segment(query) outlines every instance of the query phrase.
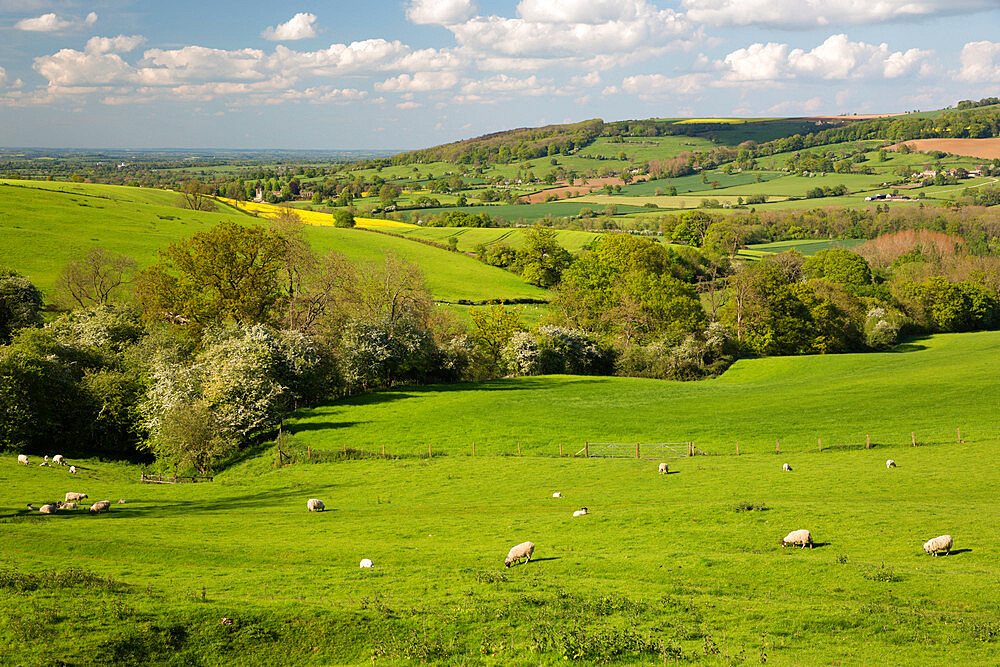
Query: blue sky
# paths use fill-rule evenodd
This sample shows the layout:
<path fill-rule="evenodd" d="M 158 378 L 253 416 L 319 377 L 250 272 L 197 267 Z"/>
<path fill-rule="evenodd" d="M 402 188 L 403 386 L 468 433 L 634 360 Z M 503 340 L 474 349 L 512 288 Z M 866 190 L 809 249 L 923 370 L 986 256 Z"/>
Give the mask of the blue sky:
<path fill-rule="evenodd" d="M 962 99 L 1000 95 L 1000 2 L 994 0 L 521 0 L 517 2 L 462 0 L 370 0 L 366 2 L 131 2 L 123 0 L 0 0 L 0 146 L 151 148 L 405 149 L 422 147 L 509 128 L 596 118 L 827 115 L 941 108 Z"/>

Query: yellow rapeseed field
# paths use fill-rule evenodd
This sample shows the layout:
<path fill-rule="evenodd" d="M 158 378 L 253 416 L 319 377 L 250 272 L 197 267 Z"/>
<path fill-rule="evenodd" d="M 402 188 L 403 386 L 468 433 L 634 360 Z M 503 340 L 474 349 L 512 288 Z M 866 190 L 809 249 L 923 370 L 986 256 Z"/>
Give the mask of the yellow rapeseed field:
<path fill-rule="evenodd" d="M 261 216 L 271 219 L 277 218 L 280 210 L 290 208 L 299 216 L 303 223 L 321 226 L 334 226 L 334 218 L 331 214 L 288 207 L 283 207 L 271 204 L 248 201 L 238 202 L 238 208 L 255 213 Z M 356 226 L 375 229 L 384 228 L 404 228 L 417 226 L 409 223 L 378 219 L 355 217 Z M 218 199 L 233 207 L 237 207 L 237 202 L 231 199 L 219 196 Z"/>

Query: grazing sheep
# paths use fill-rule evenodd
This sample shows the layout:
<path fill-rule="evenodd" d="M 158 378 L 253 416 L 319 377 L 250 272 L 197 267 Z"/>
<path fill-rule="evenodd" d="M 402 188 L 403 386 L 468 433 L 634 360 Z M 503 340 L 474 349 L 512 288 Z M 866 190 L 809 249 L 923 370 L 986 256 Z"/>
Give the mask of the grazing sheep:
<path fill-rule="evenodd" d="M 126 500 L 124 499 L 120 499 L 116 502 L 119 504 L 126 504 Z"/>
<path fill-rule="evenodd" d="M 88 495 L 84 493 L 70 492 L 65 493 L 65 502 L 73 502 L 83 500 L 88 498 Z"/>
<path fill-rule="evenodd" d="M 103 500 L 95 503 L 89 508 L 89 512 L 94 513 L 109 512 L 111 504 L 110 500 Z"/>
<path fill-rule="evenodd" d="M 505 567 L 509 568 L 513 564 L 514 564 L 522 558 L 525 558 L 525 563 L 529 562 L 535 546 L 532 542 L 524 542 L 511 548 L 505 561 Z"/>
<path fill-rule="evenodd" d="M 782 471 L 791 472 L 792 468 L 789 464 L 785 463 L 782 467 Z"/>
<path fill-rule="evenodd" d="M 69 473 L 72 474 L 77 474 L 77 470 L 76 467 L 71 465 L 69 469 Z"/>
<path fill-rule="evenodd" d="M 63 502 L 58 503 L 60 509 L 77 509 L 77 503 L 71 502 L 67 503 Z"/>
<path fill-rule="evenodd" d="M 552 495 L 553 498 L 561 498 L 562 496 L 563 495 L 559 492 L 554 492 Z"/>
<path fill-rule="evenodd" d="M 890 459 L 886 461 L 886 465 L 887 469 L 894 468 L 896 467 L 896 463 L 894 460 Z"/>
<path fill-rule="evenodd" d="M 41 509 L 37 506 L 34 506 L 29 503 L 28 502 L 27 507 L 28 509 L 34 511 L 38 511 Z"/>
<path fill-rule="evenodd" d="M 49 461 L 49 457 L 48 455 L 44 455 L 43 459 L 46 463 L 47 462 Z"/>
<path fill-rule="evenodd" d="M 307 508 L 309 512 L 316 511 L 324 511 L 325 507 L 324 502 L 318 499 L 309 499 L 307 502 Z"/>
<path fill-rule="evenodd" d="M 20 464 L 25 465 L 30 465 L 30 463 L 26 455 L 22 454 L 19 454 L 17 458 L 17 462 Z"/>
<path fill-rule="evenodd" d="M 47 461 L 43 461 L 43 462 L 39 464 L 39 467 L 50 467 L 50 465 Z"/>
<path fill-rule="evenodd" d="M 807 544 L 811 550 L 813 547 L 813 542 L 811 536 L 810 531 L 803 529 L 790 532 L 782 541 L 782 547 L 799 544 L 804 549 Z"/>
<path fill-rule="evenodd" d="M 58 511 L 59 507 L 58 503 L 51 503 L 43 505 L 39 509 L 39 511 L 44 514 L 54 514 Z"/>
<path fill-rule="evenodd" d="M 60 465 L 66 465 L 64 458 L 61 454 L 58 454 L 53 456 L 51 460 L 53 464 Z"/>
<path fill-rule="evenodd" d="M 659 474 L 667 474 L 668 472 L 668 464 L 662 461 L 659 465 L 658 470 Z"/>
<path fill-rule="evenodd" d="M 573 512 L 574 517 L 587 515 L 588 514 L 588 510 L 585 506 L 579 510 Z"/>
<path fill-rule="evenodd" d="M 360 568 L 367 568 L 374 569 L 374 564 L 371 559 L 365 558 L 360 561 Z"/>
<path fill-rule="evenodd" d="M 949 555 L 953 542 L 951 535 L 941 535 L 926 542 L 923 546 L 924 551 L 927 553 L 932 553 L 936 558 L 939 551 L 945 551 L 945 556 Z"/>

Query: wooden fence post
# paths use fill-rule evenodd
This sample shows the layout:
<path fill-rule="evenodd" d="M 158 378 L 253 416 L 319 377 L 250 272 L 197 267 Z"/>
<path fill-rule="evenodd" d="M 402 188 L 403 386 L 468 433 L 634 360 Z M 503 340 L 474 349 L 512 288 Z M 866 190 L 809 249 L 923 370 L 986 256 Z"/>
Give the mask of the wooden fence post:
<path fill-rule="evenodd" d="M 521 454 L 521 448 L 520 443 L 521 442 L 517 441 L 517 449 L 518 455 L 520 458 Z"/>
<path fill-rule="evenodd" d="M 383 458 L 386 456 L 385 445 L 383 442 L 382 449 L 382 454 Z"/>
<path fill-rule="evenodd" d="M 472 454 L 475 458 L 476 454 L 476 447 L 475 442 L 472 442 Z"/>
<path fill-rule="evenodd" d="M 311 459 L 311 446 L 307 446 L 307 459 Z"/>
<path fill-rule="evenodd" d="M 915 446 L 915 437 L 914 432 L 911 432 L 911 446 Z"/>
<path fill-rule="evenodd" d="M 736 455 L 739 456 L 740 454 L 739 447 L 739 443 L 737 440 L 736 445 Z"/>
<path fill-rule="evenodd" d="M 962 439 L 961 436 L 960 428 L 957 428 L 957 443 L 960 444 L 964 444 Z"/>
<path fill-rule="evenodd" d="M 693 442 L 688 441 L 689 449 L 689 457 L 693 457 Z"/>
<path fill-rule="evenodd" d="M 780 454 L 780 440 L 778 439 L 776 439 L 776 454 Z"/>
<path fill-rule="evenodd" d="M 561 442 L 559 445 L 559 456 L 562 457 L 563 455 L 563 447 Z"/>
<path fill-rule="evenodd" d="M 822 452 L 822 441 L 820 436 L 818 439 L 818 451 L 821 452 Z"/>
<path fill-rule="evenodd" d="M 639 443 L 636 443 L 635 448 L 636 446 L 636 458 L 639 459 L 640 457 L 640 447 Z"/>
<path fill-rule="evenodd" d="M 585 442 L 585 457 L 588 458 L 589 458 L 589 442 Z"/>
<path fill-rule="evenodd" d="M 870 449 L 870 435 L 866 435 L 866 449 Z"/>

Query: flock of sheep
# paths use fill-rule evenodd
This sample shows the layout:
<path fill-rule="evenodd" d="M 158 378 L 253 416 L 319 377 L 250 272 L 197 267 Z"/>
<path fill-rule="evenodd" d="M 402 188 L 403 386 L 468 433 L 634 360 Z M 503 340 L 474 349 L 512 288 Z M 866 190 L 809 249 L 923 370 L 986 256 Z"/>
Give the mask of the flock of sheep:
<path fill-rule="evenodd" d="M 29 510 L 37 511 L 43 514 L 55 514 L 61 510 L 74 510 L 78 508 L 78 502 L 89 498 L 86 493 L 72 492 L 67 492 L 63 501 L 54 501 L 37 506 L 30 503 L 26 504 Z M 43 461 L 38 467 L 64 466 L 68 465 L 63 456 L 58 454 L 51 457 L 45 455 Z M 111 500 L 101 500 L 92 504 L 89 509 L 89 513 L 96 514 L 110 511 Z M 27 456 L 20 453 L 17 457 L 18 464 L 30 466 L 31 464 Z M 69 465 L 69 474 L 78 474 L 75 466 Z M 125 504 L 127 500 L 119 499 L 117 504 Z"/>

